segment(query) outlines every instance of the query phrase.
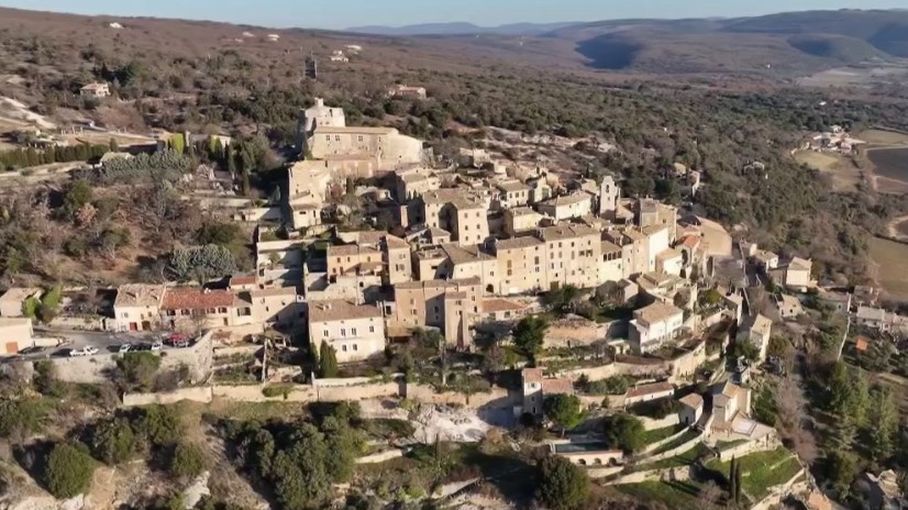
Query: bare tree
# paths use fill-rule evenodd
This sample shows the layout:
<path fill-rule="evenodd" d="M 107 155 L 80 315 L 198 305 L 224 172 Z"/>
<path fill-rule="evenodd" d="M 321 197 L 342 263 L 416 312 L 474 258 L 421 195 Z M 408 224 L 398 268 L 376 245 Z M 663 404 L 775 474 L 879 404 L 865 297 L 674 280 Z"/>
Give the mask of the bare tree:
<path fill-rule="evenodd" d="M 698 501 L 698 507 L 702 510 L 712 510 L 718 507 L 720 501 L 724 494 L 724 492 L 714 481 L 710 480 L 705 483 L 699 492 Z"/>
<path fill-rule="evenodd" d="M 793 448 L 804 461 L 811 462 L 816 459 L 817 453 L 816 440 L 811 432 L 804 427 L 803 418 L 808 416 L 806 401 L 803 391 L 799 384 L 799 377 L 789 374 L 775 387 L 774 396 L 778 412 L 776 426 L 781 438 Z"/>

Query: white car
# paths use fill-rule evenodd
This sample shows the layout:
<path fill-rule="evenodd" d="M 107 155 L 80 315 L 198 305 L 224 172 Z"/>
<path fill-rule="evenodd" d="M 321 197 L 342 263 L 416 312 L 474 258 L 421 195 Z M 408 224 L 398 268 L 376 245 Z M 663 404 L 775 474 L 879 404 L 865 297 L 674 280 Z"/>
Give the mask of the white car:
<path fill-rule="evenodd" d="M 85 356 L 88 354 L 82 349 L 70 349 L 68 355 L 71 357 L 80 357 Z"/>
<path fill-rule="evenodd" d="M 83 350 L 84 354 L 88 356 L 94 355 L 98 353 L 99 351 L 100 350 L 96 347 L 92 346 L 87 346 L 83 348 Z"/>
<path fill-rule="evenodd" d="M 132 347 L 130 343 L 124 343 L 119 346 L 118 351 L 120 354 L 126 353 L 130 351 Z"/>
<path fill-rule="evenodd" d="M 162 350 L 164 344 L 160 341 L 155 341 L 155 342 L 151 344 L 150 349 L 152 351 L 158 351 Z"/>

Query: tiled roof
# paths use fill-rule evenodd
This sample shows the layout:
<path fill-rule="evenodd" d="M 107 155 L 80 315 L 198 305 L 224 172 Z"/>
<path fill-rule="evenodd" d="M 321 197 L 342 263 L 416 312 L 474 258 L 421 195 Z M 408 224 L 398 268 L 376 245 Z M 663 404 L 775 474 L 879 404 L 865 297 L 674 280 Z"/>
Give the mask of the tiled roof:
<path fill-rule="evenodd" d="M 567 394 L 569 395 L 574 393 L 573 383 L 570 379 L 562 378 L 555 378 L 551 379 L 542 379 L 542 390 L 545 395 L 563 394 Z"/>
<path fill-rule="evenodd" d="M 118 287 L 114 305 L 115 307 L 146 306 L 157 307 L 161 304 L 162 296 L 165 294 L 163 285 L 151 285 L 145 284 L 133 283 L 131 284 L 125 284 Z"/>
<path fill-rule="evenodd" d="M 381 318 L 381 311 L 378 307 L 371 305 L 358 305 L 342 300 L 331 300 L 314 303 L 310 303 L 309 310 L 309 317 L 310 323 L 369 318 Z"/>
<path fill-rule="evenodd" d="M 542 381 L 544 377 L 544 373 L 543 369 L 539 368 L 524 368 L 521 372 L 522 379 L 524 383 L 538 383 Z"/>
<path fill-rule="evenodd" d="M 161 304 L 161 309 L 168 310 L 180 310 L 184 309 L 197 310 L 224 307 L 231 307 L 234 303 L 234 294 L 226 290 L 211 290 L 194 287 L 175 287 L 165 289 L 163 300 Z"/>
<path fill-rule="evenodd" d="M 455 264 L 461 264 L 474 262 L 495 260 L 495 257 L 482 252 L 477 245 L 466 246 L 462 246 L 455 243 L 442 244 L 442 249 L 450 260 Z"/>
<path fill-rule="evenodd" d="M 679 402 L 692 408 L 698 408 L 702 406 L 704 402 L 702 396 L 696 393 L 691 393 L 679 399 Z"/>
<path fill-rule="evenodd" d="M 589 236 L 599 236 L 599 232 L 589 226 L 577 224 L 571 224 L 569 225 L 560 225 L 539 229 L 540 237 L 545 241 L 554 241 Z"/>
<path fill-rule="evenodd" d="M 521 236 L 523 237 L 518 237 L 501 240 L 496 243 L 496 250 L 508 250 L 531 247 L 542 244 L 541 240 L 533 236 Z"/>
<path fill-rule="evenodd" d="M 631 389 L 626 393 L 626 398 L 637 397 L 659 393 L 670 391 L 674 391 L 674 386 L 670 383 L 664 382 L 641 385 Z"/>
<path fill-rule="evenodd" d="M 256 275 L 232 275 L 229 280 L 229 286 L 251 285 L 255 285 L 257 283 L 257 279 Z"/>
<path fill-rule="evenodd" d="M 481 279 L 478 277 L 470 277 L 472 278 L 444 280 L 430 280 L 418 281 L 402 282 L 395 285 L 395 289 L 399 289 L 408 290 L 426 288 L 448 288 L 455 289 L 461 286 L 481 286 Z"/>
<path fill-rule="evenodd" d="M 670 304 L 660 302 L 656 302 L 652 304 L 637 310 L 634 313 L 635 318 L 647 324 L 652 324 L 669 318 L 675 315 L 682 314 L 682 310 Z"/>
<path fill-rule="evenodd" d="M 489 313 L 493 312 L 522 310 L 526 308 L 526 306 L 520 303 L 501 298 L 487 298 L 483 300 L 482 305 L 483 312 Z"/>
<path fill-rule="evenodd" d="M 20 303 L 32 296 L 39 295 L 42 293 L 42 289 L 35 287 L 14 287 L 9 289 L 0 297 L 0 301 L 7 301 L 15 303 Z"/>

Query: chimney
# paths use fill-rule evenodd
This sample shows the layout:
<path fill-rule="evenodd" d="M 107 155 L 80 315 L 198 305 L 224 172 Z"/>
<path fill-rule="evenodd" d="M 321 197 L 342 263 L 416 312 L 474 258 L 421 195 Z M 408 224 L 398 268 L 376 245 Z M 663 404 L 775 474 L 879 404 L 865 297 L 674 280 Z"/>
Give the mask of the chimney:
<path fill-rule="evenodd" d="M 315 98 L 317 108 L 318 107 L 324 107 L 324 99 L 322 98 Z"/>

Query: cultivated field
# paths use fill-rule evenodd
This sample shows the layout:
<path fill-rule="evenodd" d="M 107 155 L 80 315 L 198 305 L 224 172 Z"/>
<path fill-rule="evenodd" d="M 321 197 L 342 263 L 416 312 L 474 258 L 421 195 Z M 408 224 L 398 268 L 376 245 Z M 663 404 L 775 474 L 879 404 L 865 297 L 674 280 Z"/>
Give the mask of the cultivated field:
<path fill-rule="evenodd" d="M 908 145 L 908 133 L 903 133 L 892 131 L 876 129 L 871 129 L 862 132 L 856 135 L 857 138 L 865 141 L 872 145 L 886 146 L 899 145 Z"/>
<path fill-rule="evenodd" d="M 862 179 L 861 170 L 854 165 L 851 160 L 840 155 L 832 153 L 825 153 L 813 151 L 798 151 L 794 157 L 800 163 L 816 169 L 826 175 L 831 177 L 834 190 L 843 192 L 854 191 L 856 186 L 860 183 Z"/>
<path fill-rule="evenodd" d="M 878 282 L 889 295 L 896 299 L 908 301 L 908 244 L 888 240 L 880 238 L 873 238 L 870 242 L 870 256 L 876 267 L 876 278 Z"/>

